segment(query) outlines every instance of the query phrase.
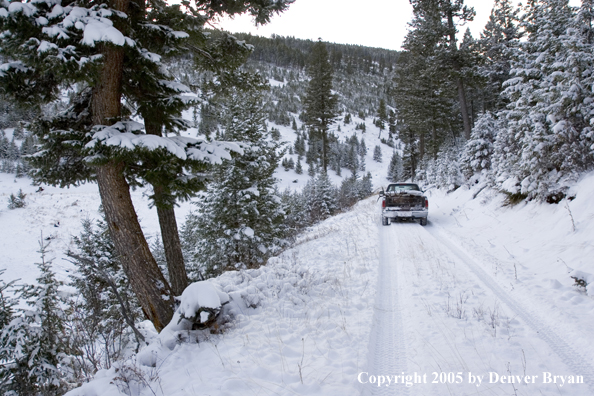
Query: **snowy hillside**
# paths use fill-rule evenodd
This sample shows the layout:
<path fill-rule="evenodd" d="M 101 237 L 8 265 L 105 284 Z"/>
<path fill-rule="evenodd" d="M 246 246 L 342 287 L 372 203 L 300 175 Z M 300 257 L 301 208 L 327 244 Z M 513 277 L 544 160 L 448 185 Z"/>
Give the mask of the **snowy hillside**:
<path fill-rule="evenodd" d="M 217 335 L 197 331 L 179 335 L 186 341 L 178 344 L 143 327 L 154 342 L 129 361 L 117 363 L 111 370 L 99 372 L 95 380 L 69 395 L 179 395 L 194 394 L 327 395 L 376 394 L 449 395 L 484 394 L 503 395 L 590 395 L 594 390 L 592 333 L 594 302 L 586 289 L 578 287 L 572 276 L 588 279 L 594 274 L 593 254 L 594 210 L 590 197 L 594 194 L 594 174 L 587 175 L 571 191 L 575 199 L 555 205 L 531 203 L 506 208 L 503 197 L 491 190 L 461 188 L 451 194 L 430 189 L 430 222 L 426 228 L 408 222 L 381 227 L 376 196 L 357 205 L 353 211 L 331 218 L 301 235 L 295 246 L 259 269 L 227 274 L 211 281 L 233 298 L 227 312 L 234 317 Z M 61 191 L 48 188 L 39 193 L 23 179 L 15 180 L 4 175 L 0 185 L 3 198 L 20 188 L 29 195 L 27 208 L 1 211 L 2 268 L 7 268 L 7 280 L 17 275 L 27 281 L 34 279 L 35 243 L 39 231 L 54 238 L 52 248 L 57 256 L 68 244 L 69 236 L 78 233 L 80 216 L 97 216 L 98 199 L 93 186 Z M 150 236 L 156 231 L 156 222 L 139 192 L 134 193 L 143 226 Z M 410 375 L 411 386 L 394 385 L 394 374 Z M 53 264 L 63 278 L 69 264 L 58 258 Z"/>
<path fill-rule="evenodd" d="M 570 273 L 573 269 L 594 274 L 594 266 L 589 258 L 594 252 L 588 238 L 594 231 L 594 206 L 589 203 L 593 190 L 594 173 L 575 186 L 575 200 L 557 205 L 527 204 L 511 208 L 502 206 L 502 196 L 488 190 L 469 190 L 463 188 L 449 195 L 433 190 L 430 196 L 430 223 L 426 228 L 408 222 L 381 227 L 377 198 L 366 199 L 351 212 L 332 218 L 304 233 L 295 246 L 259 270 L 229 273 L 212 281 L 232 297 L 231 311 L 236 317 L 221 334 L 188 333 L 181 336 L 191 341 L 173 345 L 158 337 L 139 356 L 98 375 L 97 379 L 68 395 L 118 395 L 129 391 L 135 395 L 235 394 L 286 395 L 346 395 L 363 394 L 465 395 L 469 394 L 518 395 L 590 395 L 594 389 L 592 335 L 594 302 L 586 291 L 576 287 Z M 154 367 L 145 366 L 147 361 L 154 362 Z"/>

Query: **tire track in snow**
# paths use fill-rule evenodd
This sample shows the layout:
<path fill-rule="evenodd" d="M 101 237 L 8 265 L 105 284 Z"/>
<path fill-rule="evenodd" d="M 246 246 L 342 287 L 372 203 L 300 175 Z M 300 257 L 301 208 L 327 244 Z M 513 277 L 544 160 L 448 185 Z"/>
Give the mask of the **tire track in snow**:
<path fill-rule="evenodd" d="M 377 291 L 374 307 L 373 327 L 371 333 L 368 371 L 370 376 L 386 375 L 400 375 L 406 372 L 406 351 L 403 328 L 400 313 L 400 308 L 398 292 L 398 263 L 396 259 L 398 250 L 390 228 L 379 227 L 380 252 Z M 362 395 L 409 395 L 409 389 L 400 384 L 379 387 L 375 384 L 366 384 L 363 390 Z"/>
<path fill-rule="evenodd" d="M 546 325 L 534 315 L 524 308 L 520 303 L 515 300 L 488 274 L 472 259 L 472 257 L 444 237 L 440 235 L 436 227 L 430 226 L 425 228 L 428 234 L 444 246 L 456 257 L 467 266 L 470 271 L 487 287 L 492 291 L 494 295 L 523 321 L 538 335 L 538 337 L 548 344 L 552 351 L 556 353 L 566 366 L 571 370 L 573 375 L 582 375 L 592 394 L 594 394 L 594 370 L 591 364 L 579 353 L 555 333 L 553 329 Z"/>

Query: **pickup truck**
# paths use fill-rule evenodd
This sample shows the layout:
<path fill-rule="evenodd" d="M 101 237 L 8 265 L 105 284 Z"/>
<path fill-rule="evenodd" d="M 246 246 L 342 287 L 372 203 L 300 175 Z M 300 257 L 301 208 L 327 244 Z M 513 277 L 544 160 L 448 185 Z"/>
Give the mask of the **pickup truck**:
<path fill-rule="evenodd" d="M 421 225 L 423 226 L 427 225 L 428 208 L 428 200 L 417 184 L 411 183 L 396 183 L 388 185 L 387 189 L 380 192 L 380 197 L 383 197 L 382 206 L 382 225 L 388 225 L 392 222 L 405 219 L 416 221 L 418 218 Z"/>

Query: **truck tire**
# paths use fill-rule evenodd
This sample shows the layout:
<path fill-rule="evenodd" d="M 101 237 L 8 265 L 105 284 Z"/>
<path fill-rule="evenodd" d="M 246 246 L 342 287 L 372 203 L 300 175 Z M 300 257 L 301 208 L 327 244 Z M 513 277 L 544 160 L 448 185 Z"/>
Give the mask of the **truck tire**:
<path fill-rule="evenodd" d="M 427 218 L 425 217 L 426 218 L 421 218 L 420 221 L 420 225 L 422 226 L 426 226 L 427 224 Z"/>
<path fill-rule="evenodd" d="M 388 220 L 388 218 L 383 216 L 382 217 L 382 225 L 385 226 L 389 225 Z"/>

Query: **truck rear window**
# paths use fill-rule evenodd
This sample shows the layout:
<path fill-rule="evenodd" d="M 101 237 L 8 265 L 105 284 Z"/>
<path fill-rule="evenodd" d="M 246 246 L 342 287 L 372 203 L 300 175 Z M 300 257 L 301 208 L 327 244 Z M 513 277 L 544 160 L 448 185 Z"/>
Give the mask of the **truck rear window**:
<path fill-rule="evenodd" d="M 414 191 L 420 191 L 420 190 L 417 184 L 393 184 L 388 186 L 387 190 L 388 192 L 403 191 L 411 190 Z"/>

